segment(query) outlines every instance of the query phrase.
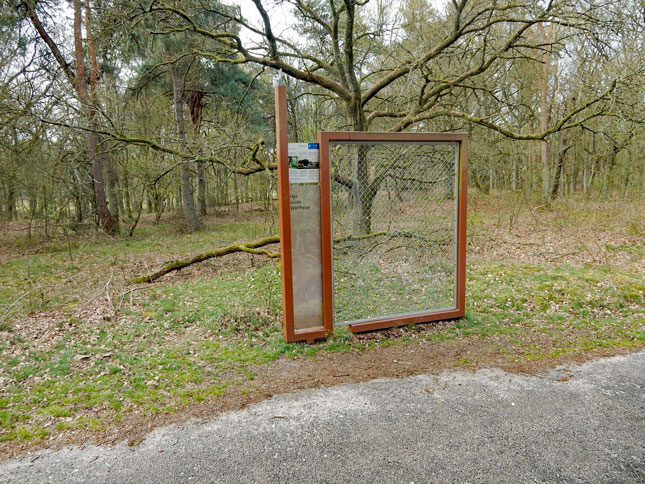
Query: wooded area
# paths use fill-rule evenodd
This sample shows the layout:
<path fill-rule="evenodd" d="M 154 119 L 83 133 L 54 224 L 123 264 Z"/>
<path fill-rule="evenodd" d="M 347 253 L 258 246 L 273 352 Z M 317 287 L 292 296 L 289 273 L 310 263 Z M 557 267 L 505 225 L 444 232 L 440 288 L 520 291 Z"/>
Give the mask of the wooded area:
<path fill-rule="evenodd" d="M 0 272 L 0 460 L 40 446 L 126 441 L 135 446 L 153 426 L 212 416 L 281 393 L 319 386 L 458 368 L 496 368 L 527 373 L 644 348 L 645 241 L 645 9 L 639 0 L 152 0 L 4 0 L 0 5 Z M 284 312 L 279 248 L 273 85 L 281 78 L 286 85 L 290 142 L 315 142 L 317 131 L 370 131 L 357 142 L 330 143 L 334 323 L 452 307 L 455 300 L 455 249 L 467 252 L 463 318 L 357 334 L 342 325 L 315 346 L 288 342 L 280 325 Z M 378 132 L 455 132 L 468 134 L 468 206 L 465 241 L 456 243 L 456 199 L 464 187 L 457 184 L 455 144 L 401 143 L 364 142 Z M 316 214 L 296 245 L 299 260 L 316 261 Z M 294 279 L 294 290 L 307 297 L 316 291 L 315 276 Z M 320 307 L 315 298 L 300 298 L 304 309 Z"/>
<path fill-rule="evenodd" d="M 135 233 L 141 215 L 182 211 L 188 232 L 200 229 L 200 217 L 226 206 L 237 208 L 248 201 L 273 211 L 276 191 L 272 88 L 280 70 L 288 86 L 291 142 L 313 141 L 317 130 L 424 131 L 461 131 L 470 133 L 470 185 L 481 191 L 514 190 L 533 200 L 581 195 L 598 199 L 642 197 L 645 188 L 644 129 L 645 10 L 640 0 L 528 1 L 453 0 L 445 3 L 426 1 L 291 0 L 280 2 L 294 17 L 278 20 L 273 0 L 253 0 L 256 21 L 243 15 L 240 6 L 216 1 L 134 2 L 127 0 L 103 1 L 13 0 L 4 3 L 0 25 L 0 39 L 5 47 L 0 57 L 0 215 L 5 221 L 23 220 L 29 236 L 101 230 L 110 235 Z M 367 163 L 357 178 L 376 183 Z"/>

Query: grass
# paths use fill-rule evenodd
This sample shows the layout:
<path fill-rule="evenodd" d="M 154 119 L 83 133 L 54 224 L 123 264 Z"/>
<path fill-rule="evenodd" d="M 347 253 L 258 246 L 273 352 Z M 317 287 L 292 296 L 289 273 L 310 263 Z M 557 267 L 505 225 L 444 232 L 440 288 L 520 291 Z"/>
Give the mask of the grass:
<path fill-rule="evenodd" d="M 41 243 L 39 247 L 55 247 L 26 256 L 15 256 L 25 248 L 14 245 L 15 253 L 0 265 L 0 306 L 6 326 L 0 329 L 0 442 L 37 442 L 51 435 L 82 430 L 105 431 L 134 411 L 146 414 L 173 413 L 195 403 L 213 401 L 234 391 L 243 394 L 254 391 L 259 365 L 270 365 L 278 358 L 311 359 L 322 353 L 341 353 L 410 344 L 421 339 L 438 344 L 457 345 L 472 341 L 509 360 L 540 361 L 605 349 L 645 347 L 645 277 L 641 269 L 645 250 L 637 233 L 642 222 L 628 214 L 623 221 L 596 215 L 597 206 L 577 213 L 591 233 L 604 228 L 603 242 L 584 253 L 589 261 L 558 259 L 554 262 L 523 261 L 532 249 L 521 246 L 518 257 L 510 244 L 517 238 L 504 223 L 503 200 L 476 200 L 470 250 L 474 253 L 468 268 L 467 317 L 453 323 L 436 327 L 419 325 L 362 338 L 351 335 L 347 329 L 338 329 L 330 339 L 312 346 L 284 343 L 281 326 L 280 266 L 261 257 L 242 254 L 184 271 L 136 291 L 123 284 L 126 279 L 156 264 L 236 240 L 246 240 L 267 234 L 261 216 L 224 224 L 196 234 L 167 233 L 162 226 L 146 226 L 138 239 L 97 239 L 90 244 L 75 240 L 70 254 L 68 244 Z M 527 212 L 513 223 L 538 239 L 519 238 L 524 244 L 533 239 L 542 251 L 540 231 L 530 227 L 535 218 Z M 557 207 L 542 215 L 545 238 L 554 230 L 563 230 Z M 589 235 L 580 234 L 581 242 L 572 234 L 559 249 L 565 254 L 567 245 L 588 244 Z M 456 358 L 456 366 L 478 365 L 477 355 Z M 499 244 L 509 244 L 501 249 L 505 257 L 493 256 Z M 480 229 L 487 238 L 477 238 Z M 501 238 L 492 246 L 490 238 Z M 632 213 L 643 213 L 637 206 Z"/>
<path fill-rule="evenodd" d="M 171 259 L 181 250 L 189 254 L 239 239 L 245 234 L 250 238 L 260 234 L 262 222 L 252 221 L 218 225 L 217 230 L 188 235 L 168 235 L 152 239 L 105 241 L 76 247 L 70 262 L 68 253 L 53 251 L 10 261 L 0 267 L 0 275 L 4 280 L 0 294 L 0 303 L 12 309 L 14 329 L 2 332 L 0 343 L 0 441 L 39 441 L 54 432 L 84 429 L 99 430 L 121 419 L 124 414 L 136 408 L 152 413 L 176 411 L 183 406 L 224 395 L 232 385 L 241 385 L 254 379 L 253 366 L 268 363 L 280 357 L 310 357 L 322 349 L 345 350 L 351 345 L 349 333 L 345 330 L 319 347 L 285 343 L 279 323 L 281 302 L 279 265 L 256 257 L 255 266 L 233 271 L 228 268 L 220 275 L 171 284 L 147 286 L 132 301 L 118 297 L 117 290 L 127 292 L 127 287 L 118 287 L 128 268 L 139 255 L 154 252 L 163 260 Z M 24 316 L 43 314 L 42 336 L 36 327 L 22 332 Z M 90 314 L 82 309 L 89 297 L 93 309 Z M 107 287 L 107 276 L 113 277 L 114 290 Z M 112 303 L 106 306 L 106 296 L 112 293 Z M 77 275 L 82 284 L 69 284 Z"/>
<path fill-rule="evenodd" d="M 468 316 L 455 326 L 456 334 L 489 338 L 502 335 L 521 343 L 515 345 L 515 355 L 521 350 L 530 360 L 600 347 L 627 347 L 645 344 L 645 309 L 642 304 L 645 293 L 645 278 L 636 274 L 586 264 L 580 267 L 566 265 L 550 267 L 511 264 L 480 265 L 469 271 Z"/>
<path fill-rule="evenodd" d="M 363 260 L 354 256 L 339 258 L 334 261 L 335 317 L 340 321 L 349 321 L 373 317 L 385 314 L 398 314 L 424 310 L 429 307 L 436 308 L 449 308 L 454 306 L 453 285 L 453 268 L 449 263 L 444 265 L 423 263 L 416 266 L 414 271 L 402 264 L 391 264 L 386 269 L 376 262 Z"/>
<path fill-rule="evenodd" d="M 50 240 L 33 250 L 34 254 L 27 257 L 15 256 L 10 260 L 0 265 L 0 279 L 4 282 L 0 287 L 0 320 L 6 321 L 14 316 L 66 305 L 72 307 L 87 298 L 88 288 L 94 288 L 97 296 L 101 294 L 105 285 L 111 279 L 115 280 L 121 278 L 139 264 L 142 256 L 152 254 L 164 261 L 199 252 L 245 238 L 252 239 L 266 234 L 267 225 L 261 217 L 240 222 L 217 225 L 217 231 L 204 231 L 191 234 L 178 233 L 172 224 L 157 226 L 144 226 L 135 238 L 124 238 L 113 240 L 98 238 L 74 242 L 70 253 L 68 243 L 58 240 Z M 14 250 L 18 253 L 33 247 L 27 244 L 14 243 Z M 137 269 L 144 272 L 146 268 L 143 264 Z"/>

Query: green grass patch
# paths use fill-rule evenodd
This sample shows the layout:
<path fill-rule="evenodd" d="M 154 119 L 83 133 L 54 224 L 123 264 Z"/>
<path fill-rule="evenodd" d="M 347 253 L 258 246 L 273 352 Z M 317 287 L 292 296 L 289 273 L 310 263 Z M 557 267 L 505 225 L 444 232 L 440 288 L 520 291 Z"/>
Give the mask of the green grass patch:
<path fill-rule="evenodd" d="M 37 442 L 53 432 L 105 429 L 134 410 L 155 413 L 177 412 L 188 405 L 220 398 L 235 391 L 252 392 L 258 365 L 269 365 L 278 358 L 314 359 L 320 354 L 375 350 L 381 347 L 410 344 L 415 338 L 448 345 L 475 341 L 508 358 L 536 361 L 593 351 L 645 345 L 645 278 L 637 273 L 605 265 L 533 265 L 508 262 L 471 265 L 468 269 L 466 317 L 447 325 L 415 325 L 392 332 L 356 339 L 347 328 L 337 328 L 330 339 L 313 345 L 286 343 L 282 335 L 280 275 L 278 263 L 255 256 L 255 263 L 204 273 L 199 278 L 169 277 L 136 293 L 132 302 L 112 291 L 111 308 L 105 298 L 107 281 L 115 285 L 132 275 L 131 264 L 148 253 L 161 253 L 169 259 L 185 257 L 206 249 L 268 234 L 261 218 L 242 222 L 217 225 L 216 230 L 184 235 L 166 225 L 143 227 L 134 239 L 98 240 L 91 244 L 52 244 L 51 249 L 0 264 L 0 305 L 7 317 L 22 324 L 43 325 L 30 331 L 0 329 L 0 441 Z M 432 295 L 439 302 L 450 299 L 445 290 L 453 287 L 436 277 L 436 288 L 421 273 L 417 279 L 393 280 L 389 287 L 359 286 L 359 278 L 349 275 L 337 284 L 345 284 L 347 313 L 351 316 L 353 299 L 379 311 L 381 304 L 396 308 L 397 301 L 412 297 L 415 304 Z M 605 251 L 642 257 L 642 245 L 605 245 Z M 345 272 L 378 275 L 378 265 L 346 266 Z M 31 311 L 56 310 L 56 319 L 45 317 L 24 323 Z M 96 317 L 89 302 L 98 300 L 108 309 Z M 469 367 L 478 363 L 471 355 L 451 363 Z M 469 215 L 474 227 L 486 223 L 479 214 Z M 119 293 L 129 289 L 122 284 Z M 88 303 L 89 313 L 81 311 Z"/>
<path fill-rule="evenodd" d="M 645 325 L 645 308 L 642 303 L 645 298 L 644 278 L 639 275 L 587 264 L 583 266 L 556 266 L 552 267 L 510 264 L 496 264 L 470 268 L 468 274 L 467 315 L 452 328 L 438 334 L 449 332 L 455 336 L 476 336 L 480 338 L 504 337 L 514 341 L 520 352 L 530 361 L 575 352 L 590 351 L 601 348 L 641 346 L 643 342 L 643 332 Z M 544 349 L 535 346 L 532 342 L 537 340 Z M 436 340 L 440 336 L 436 333 L 429 337 Z"/>
<path fill-rule="evenodd" d="M 0 265 L 0 308 L 9 308 L 0 320 L 3 326 L 0 330 L 11 329 L 7 321 L 30 312 L 62 307 L 75 307 L 86 295 L 89 286 L 99 289 L 111 279 L 124 279 L 136 258 L 149 253 L 164 255 L 169 259 L 190 255 L 240 240 L 248 240 L 267 235 L 269 229 L 265 217 L 257 216 L 246 221 L 218 225 L 214 231 L 200 231 L 190 234 L 181 234 L 169 224 L 142 226 L 133 238 L 84 240 L 70 241 L 52 240 L 38 248 L 32 256 L 18 258 Z"/>
<path fill-rule="evenodd" d="M 26 341 L 19 356 L 2 357 L 2 375 L 11 383 L 0 392 L 0 433 L 5 440 L 38 440 L 44 434 L 34 425 L 47 426 L 47 431 L 63 431 L 73 429 L 99 430 L 119 419 L 121 414 L 138 407 L 151 412 L 165 412 L 225 395 L 230 385 L 252 381 L 257 375 L 250 369 L 284 356 L 289 358 L 312 357 L 320 351 L 349 351 L 357 346 L 345 328 L 321 345 L 289 344 L 283 340 L 279 314 L 281 300 L 279 267 L 274 263 L 261 265 L 244 272 L 231 272 L 217 277 L 152 288 L 144 298 L 116 320 L 104 320 L 87 326 L 76 320 L 68 321 L 58 343 L 46 350 Z M 2 349 L 13 351 L 15 339 Z"/>

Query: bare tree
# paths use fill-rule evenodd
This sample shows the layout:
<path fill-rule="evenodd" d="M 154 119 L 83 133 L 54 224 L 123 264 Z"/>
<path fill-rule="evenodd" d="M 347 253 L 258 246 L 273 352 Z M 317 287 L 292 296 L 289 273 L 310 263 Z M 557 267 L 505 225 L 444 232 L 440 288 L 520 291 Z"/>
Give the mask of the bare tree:
<path fill-rule="evenodd" d="M 400 131 L 415 127 L 427 128 L 429 122 L 442 118 L 466 120 L 498 132 L 511 139 L 540 141 L 557 132 L 579 126 L 606 112 L 616 81 L 584 98 L 557 119 L 545 115 L 538 131 L 529 132 L 516 131 L 507 121 L 504 113 L 495 109 L 485 112 L 465 109 L 459 100 L 474 94 L 478 96 L 495 96 L 494 89 L 484 89 L 480 81 L 503 70 L 504 66 L 521 59 L 543 64 L 547 77 L 549 52 L 563 48 L 568 39 L 584 34 L 593 39 L 596 16 L 606 6 L 592 2 L 582 4 L 573 0 L 551 0 L 546 2 L 518 1 L 453 0 L 444 15 L 434 11 L 424 0 L 415 0 L 413 8 L 430 14 L 418 22 L 402 22 L 397 6 L 380 3 L 376 5 L 357 0 L 330 0 L 326 2 L 289 0 L 297 21 L 294 26 L 299 37 L 277 35 L 262 0 L 252 0 L 262 20 L 262 26 L 253 26 L 238 14 L 222 9 L 216 12 L 262 40 L 255 45 L 245 43 L 236 31 L 212 31 L 200 24 L 198 17 L 190 12 L 162 2 L 154 2 L 148 11 L 161 16 L 173 15 L 182 21 L 181 28 L 173 24 L 160 33 L 169 35 L 189 31 L 210 40 L 211 44 L 195 54 L 219 62 L 256 64 L 275 69 L 306 83 L 343 106 L 348 125 L 354 130 L 384 129 L 390 131 Z M 369 214 L 370 199 L 379 187 L 380 179 L 374 176 L 367 156 L 359 156 L 354 180 L 363 180 L 363 187 L 355 200 L 364 206 L 357 213 Z M 539 36 L 534 32 L 545 24 L 552 34 Z M 369 219 L 359 222 L 363 232 L 369 230 Z"/>
<path fill-rule="evenodd" d="M 192 190 L 192 186 L 190 174 L 190 170 L 186 161 L 183 161 L 180 166 L 181 187 L 183 206 L 188 227 L 191 232 L 198 230 L 200 227 L 200 223 L 197 217 Z M 186 139 L 183 93 L 176 65 L 172 63 L 169 67 L 169 72 L 171 77 L 173 90 L 173 101 L 176 120 L 176 124 L 179 141 L 182 145 L 185 145 Z"/>
<path fill-rule="evenodd" d="M 84 47 L 82 39 L 82 9 L 80 0 L 74 0 L 74 45 L 76 72 L 72 69 L 71 63 L 66 60 L 60 49 L 46 30 L 40 19 L 32 2 L 22 1 L 21 6 L 40 37 L 46 45 L 74 89 L 81 104 L 88 128 L 87 141 L 88 155 L 92 168 L 94 192 L 97 211 L 102 227 L 107 234 L 113 235 L 119 232 L 118 218 L 114 218 L 107 204 L 104 182 L 102 161 L 104 154 L 100 153 L 99 144 L 101 140 L 97 130 L 97 123 L 96 119 L 98 103 L 97 96 L 98 66 L 94 49 L 91 27 L 91 18 L 89 0 L 87 0 L 85 16 L 87 45 L 91 61 L 90 74 L 90 88 L 88 92 Z"/>

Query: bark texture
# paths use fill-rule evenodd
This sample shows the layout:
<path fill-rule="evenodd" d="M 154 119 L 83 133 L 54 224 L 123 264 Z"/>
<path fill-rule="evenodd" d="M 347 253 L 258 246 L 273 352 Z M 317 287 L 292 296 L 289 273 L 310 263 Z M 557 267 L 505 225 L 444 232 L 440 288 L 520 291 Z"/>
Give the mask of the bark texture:
<path fill-rule="evenodd" d="M 190 232 L 194 232 L 200 228 L 200 223 L 197 216 L 192 190 L 192 184 L 190 174 L 190 170 L 188 164 L 184 161 L 180 166 L 181 189 L 183 209 L 185 214 L 187 226 Z M 172 82 L 174 107 L 176 118 L 176 124 L 178 137 L 181 144 L 185 145 L 186 136 L 185 127 L 185 120 L 181 87 L 177 68 L 173 63 L 169 68 Z"/>
<path fill-rule="evenodd" d="M 226 255 L 238 252 L 245 252 L 255 254 L 261 254 L 273 258 L 279 257 L 279 253 L 272 253 L 267 250 L 259 249 L 261 247 L 280 242 L 280 236 L 271 236 L 254 241 L 241 244 L 234 244 L 204 252 L 190 258 L 165 263 L 160 269 L 150 274 L 136 277 L 128 281 L 131 283 L 150 283 L 169 273 L 178 271 L 193 264 L 201 262 L 209 259 Z"/>

